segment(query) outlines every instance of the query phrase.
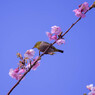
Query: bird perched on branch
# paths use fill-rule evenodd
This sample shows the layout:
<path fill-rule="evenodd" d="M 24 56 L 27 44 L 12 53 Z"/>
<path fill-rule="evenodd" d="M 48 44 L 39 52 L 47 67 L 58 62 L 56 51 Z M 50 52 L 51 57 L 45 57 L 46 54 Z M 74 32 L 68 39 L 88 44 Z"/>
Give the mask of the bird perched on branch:
<path fill-rule="evenodd" d="M 44 52 L 50 44 L 47 42 L 42 41 L 38 41 L 34 46 L 33 48 L 37 48 L 39 50 L 39 54 L 41 52 Z M 63 53 L 65 51 L 61 50 L 60 50 L 56 48 L 53 46 L 51 46 L 47 52 L 44 53 L 47 54 L 53 55 L 54 53 L 55 52 L 59 52 Z"/>

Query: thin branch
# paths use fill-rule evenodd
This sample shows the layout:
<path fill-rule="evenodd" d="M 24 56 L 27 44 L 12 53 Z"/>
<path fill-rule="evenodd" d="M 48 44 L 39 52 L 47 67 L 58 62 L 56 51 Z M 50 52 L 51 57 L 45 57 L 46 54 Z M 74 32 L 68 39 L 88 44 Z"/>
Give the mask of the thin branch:
<path fill-rule="evenodd" d="M 44 52 L 40 55 L 39 55 L 38 59 L 34 62 L 34 64 L 30 66 L 30 67 L 23 75 L 18 81 L 10 90 L 7 95 L 9 95 L 14 89 L 21 81 L 25 76 L 31 69 L 41 58 L 49 49 L 49 48 L 55 44 L 56 42 L 55 40 L 53 43 L 48 46 Z M 77 22 L 81 20 L 81 16 L 79 19 L 75 21 L 76 22 L 72 24 L 68 29 L 62 36 L 62 37 L 66 35 L 69 31 Z M 90 6 L 89 10 L 86 11 L 85 14 L 90 10 L 93 8 L 91 7 Z M 59 37 L 57 40 L 60 39 Z"/>

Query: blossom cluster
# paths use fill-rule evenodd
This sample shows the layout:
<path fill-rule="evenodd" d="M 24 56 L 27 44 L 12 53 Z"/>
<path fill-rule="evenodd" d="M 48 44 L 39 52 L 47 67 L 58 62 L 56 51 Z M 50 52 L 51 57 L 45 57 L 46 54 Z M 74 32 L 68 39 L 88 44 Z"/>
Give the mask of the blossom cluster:
<path fill-rule="evenodd" d="M 85 13 L 88 9 L 89 11 L 89 6 L 87 2 L 82 3 L 84 4 L 79 5 L 79 8 L 72 11 L 76 13 L 74 14 L 78 17 L 80 17 L 84 18 L 85 17 Z"/>
<path fill-rule="evenodd" d="M 65 40 L 62 37 L 61 34 L 62 34 L 61 28 L 59 26 L 53 26 L 51 27 L 51 33 L 50 32 L 46 32 L 47 35 L 49 39 L 51 41 L 51 40 L 55 40 L 57 44 L 60 45 L 65 43 Z M 59 37 L 60 37 L 60 38 Z M 58 38 L 59 38 L 59 39 Z"/>
<path fill-rule="evenodd" d="M 37 64 L 34 64 L 35 62 L 38 58 L 38 56 L 34 58 L 33 58 L 35 54 L 35 51 L 32 49 L 28 50 L 27 50 L 24 55 L 24 59 L 20 53 L 17 53 L 17 57 L 21 59 L 20 60 L 17 68 L 13 70 L 14 69 L 10 69 L 9 74 L 11 77 L 17 80 L 19 80 L 23 75 L 31 66 L 31 65 L 34 66 L 30 69 L 35 70 L 36 70 L 36 68 L 41 64 L 39 62 L 41 61 L 39 60 L 35 63 Z M 51 33 L 48 32 L 46 33 L 50 40 L 55 40 L 58 45 L 60 45 L 66 42 L 65 41 L 64 38 L 63 40 L 61 33 L 62 35 L 61 28 L 58 26 L 52 26 L 51 29 Z"/>
<path fill-rule="evenodd" d="M 38 59 L 38 56 L 34 58 L 33 59 L 35 52 L 33 49 L 29 49 L 31 50 L 27 50 L 24 55 L 24 59 L 20 53 L 17 53 L 17 57 L 21 58 L 20 59 L 19 63 L 17 68 L 13 70 L 14 69 L 10 69 L 9 74 L 11 77 L 17 80 L 19 80 L 23 75 L 31 66 L 31 64 L 32 66 L 33 64 L 32 70 L 36 70 L 37 68 L 40 64 L 40 62 L 39 64 L 40 60 L 35 63 L 37 64 L 33 65 L 35 61 Z"/>
<path fill-rule="evenodd" d="M 27 50 L 24 55 L 24 59 L 20 53 L 17 53 L 17 57 L 21 59 L 20 60 L 18 64 L 18 67 L 15 69 L 10 69 L 9 74 L 11 77 L 17 80 L 19 80 L 23 75 L 31 66 L 31 65 L 34 66 L 30 69 L 34 70 L 38 69 L 36 68 L 41 64 L 39 62 L 41 61 L 39 60 L 35 63 L 37 64 L 34 64 L 35 62 L 38 58 L 38 56 L 34 58 L 33 58 L 35 54 L 35 51 L 32 49 L 28 50 Z M 58 45 L 60 45 L 66 42 L 65 41 L 64 38 L 63 40 L 61 33 L 62 35 L 61 28 L 58 26 L 52 26 L 51 29 L 51 33 L 48 32 L 46 33 L 50 40 L 55 40 Z"/>
<path fill-rule="evenodd" d="M 86 86 L 88 90 L 89 88 L 90 92 L 89 91 L 88 95 L 95 95 L 95 86 L 92 85 L 94 84 L 91 84 Z"/>

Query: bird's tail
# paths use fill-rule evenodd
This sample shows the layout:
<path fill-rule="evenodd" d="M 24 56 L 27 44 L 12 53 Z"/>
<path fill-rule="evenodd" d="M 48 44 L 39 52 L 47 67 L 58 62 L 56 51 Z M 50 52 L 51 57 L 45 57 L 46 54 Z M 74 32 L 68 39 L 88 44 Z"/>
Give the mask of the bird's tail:
<path fill-rule="evenodd" d="M 57 51 L 63 53 L 65 51 L 57 49 Z"/>

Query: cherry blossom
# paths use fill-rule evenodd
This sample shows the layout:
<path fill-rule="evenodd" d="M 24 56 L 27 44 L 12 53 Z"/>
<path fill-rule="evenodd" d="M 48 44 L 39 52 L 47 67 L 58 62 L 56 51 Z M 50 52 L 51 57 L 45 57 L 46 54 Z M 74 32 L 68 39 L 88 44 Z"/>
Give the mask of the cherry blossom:
<path fill-rule="evenodd" d="M 28 66 L 27 64 L 26 69 L 30 68 L 30 66 L 34 64 L 34 62 L 38 59 L 38 55 L 31 63 L 32 64 L 28 63 Z M 36 63 L 32 68 L 32 70 L 36 70 L 37 68 L 40 64 L 40 62 L 39 64 L 40 60 L 36 62 Z"/>
<path fill-rule="evenodd" d="M 66 43 L 65 42 L 65 40 L 61 39 L 60 39 L 55 42 L 59 45 Z"/>
<path fill-rule="evenodd" d="M 80 17 L 84 18 L 85 17 L 85 13 L 88 9 L 89 11 L 89 7 L 87 2 L 82 3 L 84 4 L 79 5 L 79 9 L 76 9 L 72 11 L 76 13 L 74 14 L 78 17 Z"/>
<path fill-rule="evenodd" d="M 58 26 L 52 26 L 51 29 L 51 33 L 57 35 L 61 32 L 61 28 Z"/>
<path fill-rule="evenodd" d="M 33 57 L 35 53 L 36 52 L 32 49 L 29 50 L 28 49 L 24 55 L 25 57 L 30 59 L 33 58 Z"/>
<path fill-rule="evenodd" d="M 18 80 L 22 77 L 23 73 L 27 70 L 23 69 L 20 69 L 20 71 L 17 67 L 16 69 L 12 70 L 14 69 L 10 69 L 9 74 L 11 77 L 17 80 Z"/>

